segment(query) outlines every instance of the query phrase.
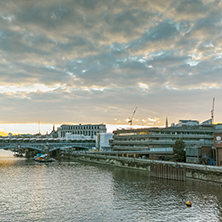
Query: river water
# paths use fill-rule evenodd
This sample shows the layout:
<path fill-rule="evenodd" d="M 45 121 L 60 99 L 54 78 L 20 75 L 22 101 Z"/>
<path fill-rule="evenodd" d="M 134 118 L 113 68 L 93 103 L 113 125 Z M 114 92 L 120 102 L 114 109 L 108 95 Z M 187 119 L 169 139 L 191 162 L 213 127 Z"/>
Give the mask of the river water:
<path fill-rule="evenodd" d="M 222 221 L 222 187 L 217 184 L 193 181 L 180 182 L 151 178 L 144 172 L 139 171 L 93 164 L 77 162 L 58 162 L 45 164 L 36 162 L 22 158 L 13 157 L 11 151 L 0 151 L 0 222 L 19 221 L 45 221 L 49 222 L 60 221 L 66 221 L 83 222 L 87 221 L 100 222 L 106 222 L 125 221 L 129 222 L 158 221 L 196 221 Z M 192 207 L 187 207 L 185 203 L 189 200 L 192 202 Z"/>

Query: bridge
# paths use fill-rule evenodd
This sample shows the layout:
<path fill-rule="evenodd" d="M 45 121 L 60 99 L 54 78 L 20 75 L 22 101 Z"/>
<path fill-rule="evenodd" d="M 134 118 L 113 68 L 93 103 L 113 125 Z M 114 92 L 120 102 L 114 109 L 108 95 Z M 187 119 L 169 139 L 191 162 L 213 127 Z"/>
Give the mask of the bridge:
<path fill-rule="evenodd" d="M 11 150 L 15 152 L 18 152 L 25 153 L 27 157 L 32 156 L 39 152 L 48 153 L 57 151 L 63 149 L 68 149 L 72 148 L 75 150 L 86 150 L 86 151 L 92 148 L 93 147 L 95 147 L 96 143 L 94 139 L 76 139 L 54 138 L 32 138 L 34 137 L 28 138 L 10 138 L 6 137 L 8 138 L 0 138 L 0 149 L 4 149 Z"/>

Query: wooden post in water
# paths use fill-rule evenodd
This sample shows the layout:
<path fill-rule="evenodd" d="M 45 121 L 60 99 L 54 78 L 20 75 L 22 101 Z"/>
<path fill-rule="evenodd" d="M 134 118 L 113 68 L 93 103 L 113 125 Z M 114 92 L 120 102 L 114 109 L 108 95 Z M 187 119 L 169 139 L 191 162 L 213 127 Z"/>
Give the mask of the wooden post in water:
<path fill-rule="evenodd" d="M 165 164 L 157 163 L 159 164 L 152 163 L 150 166 L 150 176 L 160 178 L 172 180 L 185 181 L 186 179 L 186 168 L 184 167 L 178 166 L 180 165 Z"/>
<path fill-rule="evenodd" d="M 150 168 L 150 176 L 154 177 L 154 165 L 155 164 L 151 163 Z"/>
<path fill-rule="evenodd" d="M 167 179 L 167 165 L 165 163 L 163 166 L 163 178 L 166 179 Z"/>

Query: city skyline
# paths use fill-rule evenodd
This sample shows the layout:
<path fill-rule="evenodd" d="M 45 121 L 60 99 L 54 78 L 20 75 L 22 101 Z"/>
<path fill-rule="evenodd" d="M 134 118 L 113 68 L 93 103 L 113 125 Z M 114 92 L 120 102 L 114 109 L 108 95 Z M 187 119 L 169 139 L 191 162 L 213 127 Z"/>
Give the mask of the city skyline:
<path fill-rule="evenodd" d="M 73 1 L 69 0 L 21 1 L 1 1 L 0 26 L 0 92 L 1 96 L 0 123 L 0 131 L 13 132 L 23 131 L 23 125 L 30 132 L 40 121 L 45 133 L 54 125 L 71 124 L 102 123 L 112 126 L 130 126 L 126 120 L 132 117 L 134 111 L 137 106 L 132 125 L 144 127 L 164 126 L 168 116 L 169 125 L 181 119 L 193 119 L 202 122 L 211 118 L 212 101 L 215 97 L 215 103 L 214 122 L 222 122 L 222 101 L 220 97 L 222 90 L 222 2 L 215 0 L 180 1 L 170 0 L 163 1 L 103 0 L 79 0 Z"/>
<path fill-rule="evenodd" d="M 0 125 L 0 136 L 7 136 L 10 134 L 16 135 L 23 134 L 37 134 L 39 133 L 43 135 L 52 133 L 53 127 L 54 126 L 56 131 L 61 125 L 57 124 L 53 124 L 53 125 L 48 123 L 40 124 L 39 126 L 39 123 L 25 123 L 20 124 L 6 124 Z M 120 129 L 131 129 L 131 126 L 129 125 L 122 125 L 106 124 L 107 132 L 107 133 L 111 133 L 115 130 Z M 134 125 L 133 124 L 133 128 L 137 129 L 136 128 L 146 127 L 148 126 Z M 79 125 L 76 123 L 69 123 L 69 125 Z"/>

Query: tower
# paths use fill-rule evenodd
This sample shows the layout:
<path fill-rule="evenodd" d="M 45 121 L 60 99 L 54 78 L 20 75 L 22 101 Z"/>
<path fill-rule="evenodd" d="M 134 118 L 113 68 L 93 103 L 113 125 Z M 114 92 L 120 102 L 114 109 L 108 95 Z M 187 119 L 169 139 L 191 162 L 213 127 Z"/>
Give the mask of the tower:
<path fill-rule="evenodd" d="M 166 116 L 166 128 L 168 128 L 168 118 Z"/>

